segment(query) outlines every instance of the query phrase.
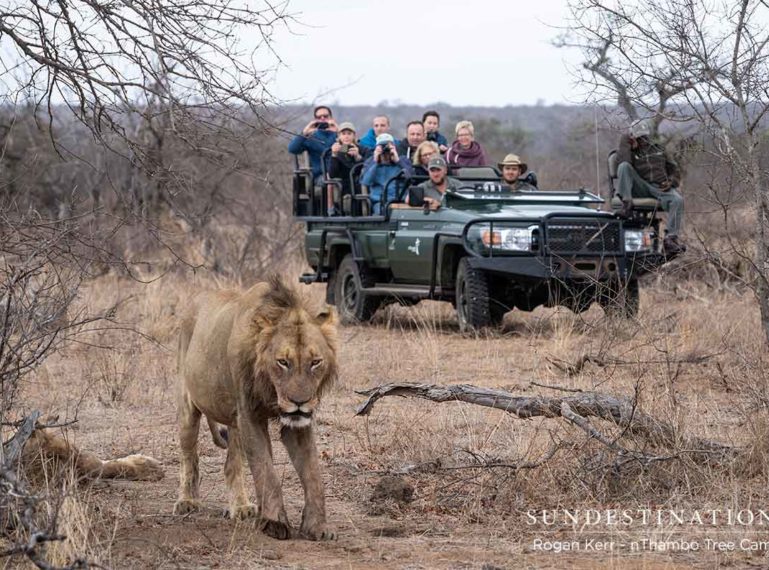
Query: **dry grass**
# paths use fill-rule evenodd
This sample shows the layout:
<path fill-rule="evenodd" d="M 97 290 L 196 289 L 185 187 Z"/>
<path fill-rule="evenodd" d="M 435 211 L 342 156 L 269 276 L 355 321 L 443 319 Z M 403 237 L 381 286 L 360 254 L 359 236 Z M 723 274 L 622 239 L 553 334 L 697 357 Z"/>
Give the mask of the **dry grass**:
<path fill-rule="evenodd" d="M 531 551 L 531 541 L 544 530 L 527 525 L 526 510 L 564 508 L 757 508 L 768 501 L 769 380 L 763 368 L 766 354 L 753 298 L 685 283 L 674 292 L 660 288 L 642 289 L 642 312 L 639 321 L 609 321 L 596 306 L 578 316 L 565 309 L 509 313 L 502 332 L 471 338 L 460 337 L 450 305 L 428 301 L 412 308 L 388 307 L 372 325 L 340 329 L 341 377 L 318 414 L 319 440 L 326 475 L 330 517 L 343 536 L 337 544 L 278 543 L 218 517 L 224 502 L 222 455 L 201 431 L 204 502 L 210 509 L 186 521 L 170 517 L 178 469 L 175 432 L 174 373 L 175 313 L 196 287 L 218 284 L 201 277 L 187 280 L 170 275 L 145 286 L 110 275 L 90 285 L 83 301 L 93 307 L 120 303 L 117 318 L 123 329 L 94 332 L 89 340 L 47 363 L 24 396 L 46 411 L 80 419 L 74 431 L 77 443 L 105 456 L 141 452 L 160 458 L 167 468 L 167 478 L 159 483 L 104 484 L 70 493 L 60 514 L 70 540 L 56 548 L 61 561 L 76 552 L 122 567 L 179 566 L 281 567 L 479 567 L 485 563 L 507 568 L 513 560 L 530 565 L 560 564 L 554 556 Z M 749 451 L 731 465 L 697 462 L 687 455 L 642 467 L 631 463 L 618 468 L 613 454 L 580 431 L 554 419 L 518 420 L 502 412 L 459 403 L 438 404 L 408 399 L 384 399 L 366 419 L 353 416 L 360 399 L 353 391 L 392 381 L 467 383 L 504 389 L 520 394 L 556 394 L 531 382 L 637 398 L 644 411 L 676 426 L 681 432 L 745 447 Z M 735 564 L 767 560 L 747 553 L 647 554 L 641 558 L 623 553 L 607 558 L 583 552 L 571 559 L 577 567 L 690 564 L 708 567 L 723 559 Z M 414 488 L 413 500 L 373 503 L 369 498 L 381 475 L 406 469 L 405 482 Z M 279 444 L 275 458 L 284 481 L 290 518 L 298 521 L 301 495 L 298 482 Z M 510 464 L 540 460 L 555 445 L 559 450 L 538 469 L 467 468 L 476 461 L 499 461 Z M 303 290 L 321 302 L 324 288 L 314 285 Z M 623 444 L 640 450 L 649 446 L 626 438 Z M 620 436 L 618 429 L 594 423 L 607 433 Z M 570 537 L 574 529 L 562 529 L 551 536 Z M 581 369 L 566 370 L 589 356 Z M 694 538 L 698 529 L 683 530 Z M 660 529 L 637 530 L 652 535 Z M 608 538 L 616 531 L 602 528 Z"/>

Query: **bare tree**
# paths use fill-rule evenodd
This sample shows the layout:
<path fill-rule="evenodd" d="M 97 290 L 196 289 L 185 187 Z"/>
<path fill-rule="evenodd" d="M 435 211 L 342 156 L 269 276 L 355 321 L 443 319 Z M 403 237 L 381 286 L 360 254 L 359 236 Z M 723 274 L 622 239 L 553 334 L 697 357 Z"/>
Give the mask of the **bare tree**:
<path fill-rule="evenodd" d="M 39 413 L 24 414 L 17 400 L 23 380 L 74 335 L 90 323 L 110 318 L 110 312 L 92 315 L 73 306 L 81 283 L 89 274 L 90 256 L 96 249 L 83 241 L 85 237 L 73 221 L 45 221 L 36 214 L 24 214 L 4 208 L 0 217 L 0 534 L 5 544 L 0 556 L 24 556 L 40 568 L 54 568 L 46 561 L 46 543 L 66 538 L 56 531 L 55 513 L 45 505 L 46 500 L 27 484 L 18 463 L 27 440 L 35 429 Z M 69 568 L 88 567 L 83 561 L 76 561 Z"/>
<path fill-rule="evenodd" d="M 635 0 L 619 3 L 600 0 L 570 0 L 571 20 L 568 31 L 560 40 L 561 45 L 581 47 L 586 55 L 582 78 L 594 88 L 592 95 L 603 98 L 613 95 L 632 120 L 640 112 L 653 118 L 657 126 L 662 120 L 691 121 L 711 136 L 713 155 L 735 175 L 723 187 L 713 186 L 714 200 L 724 210 L 723 223 L 730 224 L 728 213 L 735 194 L 747 195 L 756 223 L 749 249 L 734 243 L 733 251 L 752 266 L 755 277 L 751 284 L 759 304 L 763 329 L 769 343 L 769 190 L 759 157 L 765 143 L 766 117 L 769 106 L 769 33 L 765 26 L 769 13 L 769 3 L 757 0 L 741 0 L 737 2 L 697 0 L 657 0 L 649 3 Z"/>
<path fill-rule="evenodd" d="M 64 106 L 103 143 L 114 147 L 113 135 L 128 143 L 134 159 L 146 160 L 142 130 L 135 126 L 162 116 L 164 122 L 191 144 L 197 144 L 196 134 L 210 126 L 218 130 L 223 125 L 258 124 L 266 104 L 273 100 L 266 86 L 270 73 L 280 61 L 271 46 L 274 31 L 292 21 L 285 1 L 243 2 L 239 0 L 142 0 L 99 2 L 88 0 L 0 0 L 0 93 L 7 104 L 33 101 L 40 114 L 52 123 Z"/>

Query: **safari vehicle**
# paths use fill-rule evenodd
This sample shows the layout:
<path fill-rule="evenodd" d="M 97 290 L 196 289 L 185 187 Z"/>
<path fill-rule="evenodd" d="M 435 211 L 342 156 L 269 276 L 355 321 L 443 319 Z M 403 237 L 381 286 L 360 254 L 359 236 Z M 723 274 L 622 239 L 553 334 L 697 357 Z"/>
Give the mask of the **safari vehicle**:
<path fill-rule="evenodd" d="M 498 325 L 506 313 L 514 308 L 528 312 L 539 306 L 565 306 L 578 313 L 587 310 L 596 301 L 610 314 L 631 317 L 639 312 L 639 277 L 664 263 L 654 210 L 640 208 L 630 221 L 600 209 L 605 200 L 587 190 L 510 192 L 494 167 L 461 168 L 451 175 L 462 183 L 458 191 L 446 193 L 441 207 L 434 211 L 419 206 L 421 197 L 416 185 L 424 179 L 393 179 L 387 183 L 401 186 L 396 199 L 386 204 L 382 215 L 368 215 L 371 201 L 364 190 L 344 199 L 343 216 L 325 216 L 326 192 L 340 190 L 340 181 L 329 180 L 325 186 L 312 188 L 312 176 L 308 169 L 297 169 L 294 176 L 294 213 L 306 226 L 305 253 L 313 272 L 301 276 L 303 283 L 327 283 L 327 301 L 337 306 L 342 323 L 369 321 L 380 307 L 395 302 L 410 306 L 424 299 L 444 300 L 454 304 L 462 332 Z"/>

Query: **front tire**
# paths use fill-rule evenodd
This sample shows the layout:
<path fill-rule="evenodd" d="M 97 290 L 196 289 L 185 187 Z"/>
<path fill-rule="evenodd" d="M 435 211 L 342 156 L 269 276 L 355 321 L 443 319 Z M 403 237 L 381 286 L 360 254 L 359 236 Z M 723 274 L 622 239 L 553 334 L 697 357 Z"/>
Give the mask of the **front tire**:
<path fill-rule="evenodd" d="M 468 332 L 479 331 L 490 326 L 492 322 L 489 300 L 489 286 L 487 276 L 483 271 L 474 269 L 470 266 L 467 258 L 462 258 L 459 263 L 456 278 L 456 308 L 460 331 L 464 333 Z"/>
<path fill-rule="evenodd" d="M 381 304 L 381 298 L 366 294 L 362 289 L 373 286 L 375 282 L 373 275 L 364 270 L 361 270 L 351 254 L 347 254 L 343 259 L 337 270 L 335 277 L 335 289 L 334 296 L 341 324 L 354 324 L 370 321 Z"/>

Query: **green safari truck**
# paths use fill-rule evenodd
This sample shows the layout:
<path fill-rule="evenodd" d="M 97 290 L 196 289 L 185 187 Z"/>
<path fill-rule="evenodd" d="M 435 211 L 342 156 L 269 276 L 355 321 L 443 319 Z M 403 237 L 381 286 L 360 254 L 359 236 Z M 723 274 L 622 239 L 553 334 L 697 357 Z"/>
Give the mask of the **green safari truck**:
<path fill-rule="evenodd" d="M 304 283 L 327 283 L 327 302 L 336 305 L 342 322 L 346 324 L 369 321 L 380 307 L 393 302 L 411 305 L 428 298 L 453 303 L 462 332 L 500 325 L 504 314 L 513 309 L 530 311 L 539 306 L 565 306 L 580 313 L 597 301 L 609 314 L 634 317 L 639 309 L 638 277 L 670 260 L 661 252 L 658 221 L 653 215 L 631 220 L 620 219 L 616 214 L 599 210 L 605 200 L 586 190 L 514 192 L 501 182 L 499 172 L 490 167 L 461 168 L 455 177 L 461 184 L 460 190 L 447 192 L 438 210 L 412 205 L 421 201 L 415 184 L 421 180 L 405 179 L 389 181 L 400 188 L 397 197 L 383 208 L 383 215 L 368 215 L 370 201 L 365 191 L 344 198 L 344 216 L 326 216 L 327 193 L 339 186 L 334 180 L 315 188 L 308 170 L 294 172 L 294 214 L 306 225 L 305 254 L 312 271 L 300 277 Z M 404 203 L 407 195 L 412 206 Z"/>

